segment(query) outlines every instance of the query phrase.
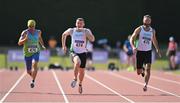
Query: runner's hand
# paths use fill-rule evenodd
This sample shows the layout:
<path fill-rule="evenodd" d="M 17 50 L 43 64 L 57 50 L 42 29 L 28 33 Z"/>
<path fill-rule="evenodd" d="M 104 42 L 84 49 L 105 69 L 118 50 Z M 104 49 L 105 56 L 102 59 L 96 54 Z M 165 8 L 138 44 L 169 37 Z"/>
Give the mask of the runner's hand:
<path fill-rule="evenodd" d="M 162 56 L 160 50 L 157 49 L 156 51 L 161 59 Z"/>
<path fill-rule="evenodd" d="M 46 50 L 46 48 L 43 44 L 42 46 L 43 50 Z"/>
<path fill-rule="evenodd" d="M 133 47 L 133 53 L 135 54 L 137 52 L 137 48 L 135 47 Z"/>
<path fill-rule="evenodd" d="M 67 51 L 67 47 L 65 46 L 63 47 L 62 48 L 64 52 L 65 55 Z"/>

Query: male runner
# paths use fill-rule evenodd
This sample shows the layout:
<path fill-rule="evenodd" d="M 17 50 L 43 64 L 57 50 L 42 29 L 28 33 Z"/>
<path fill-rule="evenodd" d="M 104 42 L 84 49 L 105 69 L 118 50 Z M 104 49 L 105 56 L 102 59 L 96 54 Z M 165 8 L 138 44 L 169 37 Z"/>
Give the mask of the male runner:
<path fill-rule="evenodd" d="M 37 69 L 38 69 L 37 67 L 39 59 L 40 47 L 39 42 L 44 50 L 45 49 L 46 49 L 44 45 L 43 38 L 42 40 L 41 34 L 42 34 L 40 30 L 35 29 L 36 24 L 35 20 L 28 20 L 27 27 L 29 28 L 25 30 L 21 33 L 21 37 L 19 39 L 18 44 L 19 46 L 23 45 L 23 51 L 25 59 L 26 66 L 27 72 L 30 76 L 31 76 L 32 80 L 29 87 L 34 88 L 35 84 L 35 81 L 37 73 Z M 32 70 L 33 67 L 33 72 Z"/>
<path fill-rule="evenodd" d="M 78 75 L 79 73 L 79 93 L 81 94 L 83 92 L 82 89 L 82 83 L 84 76 L 85 73 L 84 72 L 86 64 L 86 51 L 87 53 L 86 45 L 87 39 L 92 42 L 96 39 L 95 38 L 91 32 L 90 29 L 84 28 L 85 24 L 84 19 L 82 18 L 78 18 L 76 21 L 76 27 L 74 28 L 70 28 L 63 33 L 62 36 L 62 47 L 65 53 L 66 53 L 67 49 L 65 42 L 66 44 L 66 38 L 67 36 L 71 36 L 71 47 L 70 49 L 72 60 L 74 64 L 74 78 L 71 84 L 71 86 L 73 89 L 76 85 Z"/>
<path fill-rule="evenodd" d="M 141 73 L 144 78 L 144 71 L 146 71 L 145 80 L 145 84 L 143 90 L 146 91 L 147 91 L 147 87 L 150 77 L 151 64 L 152 52 L 152 43 L 153 43 L 156 49 L 157 54 L 158 52 L 159 57 L 161 57 L 161 55 L 160 51 L 156 37 L 156 33 L 154 29 L 151 26 L 151 16 L 149 15 L 145 15 L 143 18 L 143 25 L 138 27 L 139 28 L 136 28 L 130 40 L 130 42 L 132 46 L 134 53 L 136 53 L 136 58 L 137 74 L 140 75 Z M 136 49 L 136 47 L 134 43 L 134 41 L 135 41 L 138 36 L 138 44 Z M 145 64 L 145 68 L 144 70 L 143 64 Z"/>

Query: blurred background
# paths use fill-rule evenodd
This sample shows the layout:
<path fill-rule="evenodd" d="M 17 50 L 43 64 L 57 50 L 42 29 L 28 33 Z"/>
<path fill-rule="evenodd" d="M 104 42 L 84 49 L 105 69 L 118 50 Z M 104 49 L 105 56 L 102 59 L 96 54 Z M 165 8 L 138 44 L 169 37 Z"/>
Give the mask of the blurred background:
<path fill-rule="evenodd" d="M 152 16 L 152 27 L 156 29 L 157 34 L 157 38 L 164 57 L 160 59 L 155 56 L 156 60 L 153 65 L 153 68 L 158 69 L 169 69 L 168 58 L 166 55 L 166 51 L 168 47 L 169 37 L 173 36 L 178 45 L 180 41 L 179 19 L 180 17 L 180 0 L 17 0 L 0 0 L 0 14 L 1 12 L 0 21 L 0 32 L 1 36 L 0 41 L 0 59 L 1 61 L 0 68 L 8 68 L 12 65 L 16 65 L 20 68 L 24 67 L 23 61 L 12 61 L 8 59 L 8 50 L 22 50 L 22 47 L 18 47 L 17 43 L 19 38 L 22 31 L 27 28 L 27 20 L 32 19 L 37 20 L 37 28 L 42 30 L 43 34 L 43 38 L 46 45 L 50 51 L 50 56 L 46 62 L 40 64 L 43 68 L 44 66 L 48 67 L 50 63 L 61 65 L 64 67 L 71 67 L 71 63 L 68 55 L 64 55 L 61 50 L 61 35 L 64 31 L 70 27 L 74 27 L 76 18 L 81 17 L 85 19 L 86 27 L 91 29 L 96 38 L 96 42 L 93 43 L 94 47 L 94 51 L 99 51 L 94 54 L 101 52 L 107 52 L 107 60 L 102 63 L 94 63 L 95 68 L 99 69 L 103 69 L 108 68 L 109 63 L 113 63 L 117 64 L 117 67 L 121 69 L 125 67 L 119 55 L 119 51 L 123 51 L 123 45 L 128 36 L 132 34 L 135 28 L 142 24 L 142 19 L 144 15 L 148 14 Z M 70 46 L 70 39 L 68 39 L 67 45 Z M 13 64 L 8 62 L 15 62 Z"/>

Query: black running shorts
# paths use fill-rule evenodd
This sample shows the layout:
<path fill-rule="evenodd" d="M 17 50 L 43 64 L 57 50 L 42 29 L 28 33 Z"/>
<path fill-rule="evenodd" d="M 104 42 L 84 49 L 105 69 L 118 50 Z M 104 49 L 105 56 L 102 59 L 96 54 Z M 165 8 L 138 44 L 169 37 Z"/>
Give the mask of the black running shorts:
<path fill-rule="evenodd" d="M 143 64 L 147 64 L 150 63 L 151 65 L 152 59 L 152 51 L 151 50 L 149 51 L 137 51 L 136 56 L 136 63 L 137 69 L 142 69 L 143 68 Z"/>
<path fill-rule="evenodd" d="M 87 57 L 86 53 L 73 53 L 75 52 L 71 53 L 72 61 L 74 57 L 77 56 L 79 57 L 81 62 L 80 67 L 81 68 L 85 68 L 86 66 L 86 61 Z"/>

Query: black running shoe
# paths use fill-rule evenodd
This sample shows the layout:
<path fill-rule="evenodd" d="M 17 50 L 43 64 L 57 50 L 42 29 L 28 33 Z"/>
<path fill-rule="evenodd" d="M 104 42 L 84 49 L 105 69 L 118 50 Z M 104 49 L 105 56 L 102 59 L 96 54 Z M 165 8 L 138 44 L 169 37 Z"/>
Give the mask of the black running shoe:
<path fill-rule="evenodd" d="M 31 82 L 30 87 L 33 88 L 34 88 L 35 85 L 34 82 Z"/>
<path fill-rule="evenodd" d="M 83 90 L 82 86 L 83 85 L 79 84 L 79 93 L 82 94 Z"/>
<path fill-rule="evenodd" d="M 143 70 L 142 68 L 143 72 L 141 74 L 143 78 L 145 75 L 145 68 L 143 66 Z"/>
<path fill-rule="evenodd" d="M 146 92 L 147 91 L 147 87 L 146 84 L 143 88 L 143 91 Z"/>

